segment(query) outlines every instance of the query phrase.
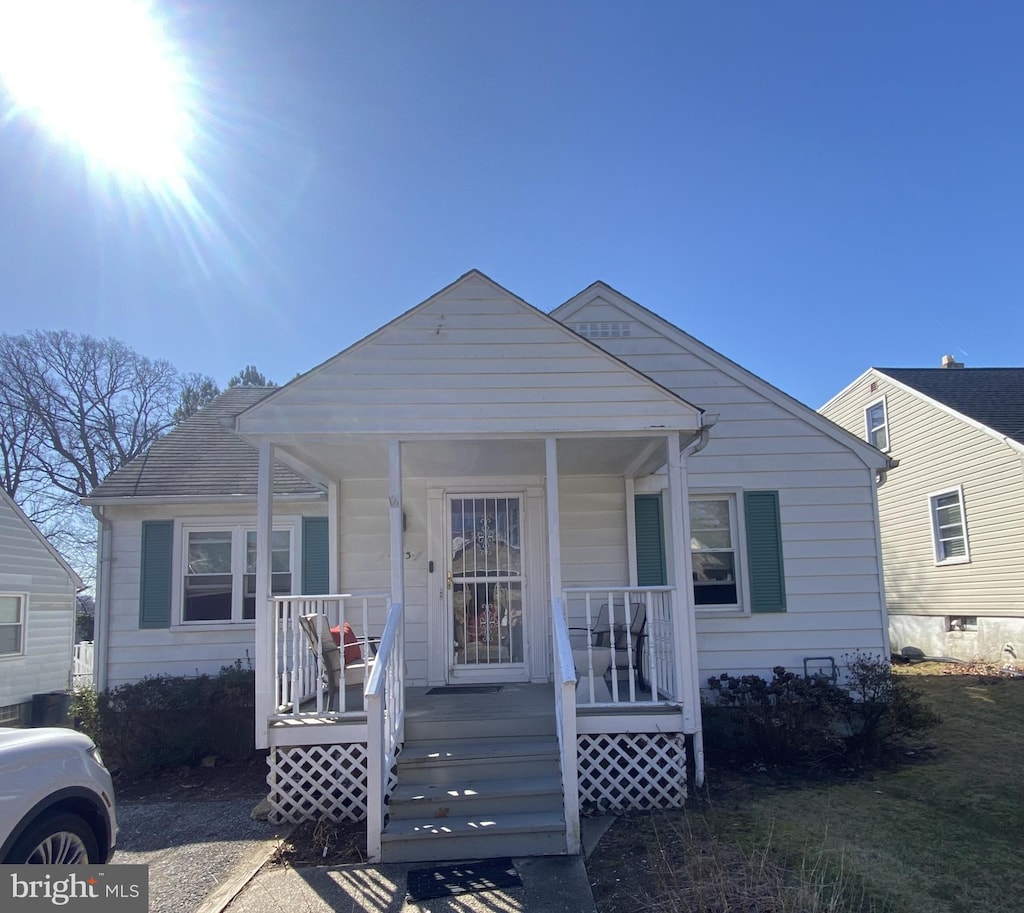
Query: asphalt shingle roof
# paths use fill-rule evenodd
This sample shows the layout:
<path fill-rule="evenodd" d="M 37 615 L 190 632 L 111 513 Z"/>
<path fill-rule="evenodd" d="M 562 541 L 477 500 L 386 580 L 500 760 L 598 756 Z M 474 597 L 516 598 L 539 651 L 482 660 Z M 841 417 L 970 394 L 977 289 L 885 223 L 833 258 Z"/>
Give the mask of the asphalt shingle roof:
<path fill-rule="evenodd" d="M 1017 442 L 1024 444 L 1024 368 L 875 368 L 880 372 Z"/>
<path fill-rule="evenodd" d="M 147 452 L 112 473 L 90 493 L 89 499 L 137 497 L 255 496 L 257 492 L 258 450 L 230 430 L 231 419 L 266 396 L 275 388 L 269 387 L 232 387 L 156 442 Z M 306 495 L 319 493 L 319 489 L 286 466 L 274 462 L 274 490 L 276 494 Z"/>

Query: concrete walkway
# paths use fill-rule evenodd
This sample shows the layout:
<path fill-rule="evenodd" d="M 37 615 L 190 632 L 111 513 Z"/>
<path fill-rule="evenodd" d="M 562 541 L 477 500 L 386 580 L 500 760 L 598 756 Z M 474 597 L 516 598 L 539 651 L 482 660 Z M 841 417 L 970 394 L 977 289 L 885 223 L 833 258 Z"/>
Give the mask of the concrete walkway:
<path fill-rule="evenodd" d="M 414 903 L 406 901 L 406 874 L 411 869 L 426 867 L 424 863 L 262 870 L 227 908 L 227 913 L 277 913 L 281 911 L 301 911 L 311 913 L 439 913 L 446 910 L 467 913 L 509 913 L 522 910 L 531 913 L 597 913 L 582 857 L 534 857 L 513 860 L 522 883 L 521 887 L 438 898 Z"/>
<path fill-rule="evenodd" d="M 427 867 L 427 863 L 333 866 L 296 868 L 265 867 L 240 885 L 238 880 L 249 878 L 243 868 L 237 869 L 232 884 L 226 883 L 219 896 L 210 897 L 198 913 L 279 913 L 283 911 L 301 911 L 307 913 L 440 913 L 447 911 L 466 913 L 512 913 L 517 910 L 532 913 L 597 913 L 584 861 L 614 819 L 608 817 L 583 820 L 584 855 L 571 857 L 534 857 L 512 859 L 522 882 L 521 887 L 431 899 L 419 902 L 406 902 L 406 877 L 409 870 Z"/>

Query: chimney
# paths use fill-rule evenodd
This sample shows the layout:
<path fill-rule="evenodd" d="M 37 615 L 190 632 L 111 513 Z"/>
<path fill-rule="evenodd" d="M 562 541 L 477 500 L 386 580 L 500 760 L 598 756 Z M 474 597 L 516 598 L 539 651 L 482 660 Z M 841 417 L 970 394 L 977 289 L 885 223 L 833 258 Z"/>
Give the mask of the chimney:
<path fill-rule="evenodd" d="M 954 356 L 950 354 L 942 355 L 941 367 L 947 369 L 962 369 L 965 364 L 955 361 Z"/>

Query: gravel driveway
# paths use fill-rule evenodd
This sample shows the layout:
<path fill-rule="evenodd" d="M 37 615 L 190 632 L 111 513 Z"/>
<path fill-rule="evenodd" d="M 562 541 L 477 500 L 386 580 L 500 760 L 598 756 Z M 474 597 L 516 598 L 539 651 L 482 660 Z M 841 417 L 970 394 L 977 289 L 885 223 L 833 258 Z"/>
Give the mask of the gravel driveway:
<path fill-rule="evenodd" d="M 155 913 L 195 913 L 209 896 L 238 868 L 260 851 L 262 843 L 281 837 L 283 828 L 250 819 L 250 813 L 263 796 L 216 799 L 198 796 L 179 799 L 131 799 L 118 802 L 119 837 L 112 864 L 145 864 L 149 866 L 150 912 Z M 269 854 L 269 848 L 262 846 L 263 854 Z"/>

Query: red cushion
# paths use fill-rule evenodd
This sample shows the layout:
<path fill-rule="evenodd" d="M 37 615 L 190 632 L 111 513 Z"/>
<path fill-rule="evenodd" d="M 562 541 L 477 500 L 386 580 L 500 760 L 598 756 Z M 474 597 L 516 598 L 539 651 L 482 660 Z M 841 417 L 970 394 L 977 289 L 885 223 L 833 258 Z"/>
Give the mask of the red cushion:
<path fill-rule="evenodd" d="M 358 639 L 355 634 L 349 623 L 345 621 L 344 626 L 344 641 L 345 645 L 344 654 L 344 662 L 347 665 L 361 661 L 361 650 Z M 341 646 L 342 638 L 342 632 L 340 626 L 333 626 L 330 630 L 336 645 Z"/>

